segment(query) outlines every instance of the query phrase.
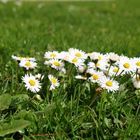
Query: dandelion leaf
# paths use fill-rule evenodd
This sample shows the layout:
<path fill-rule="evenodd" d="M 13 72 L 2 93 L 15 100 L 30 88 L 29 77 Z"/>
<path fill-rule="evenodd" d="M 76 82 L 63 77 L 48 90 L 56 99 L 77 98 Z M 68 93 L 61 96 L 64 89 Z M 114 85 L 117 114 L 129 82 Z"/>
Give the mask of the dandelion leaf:
<path fill-rule="evenodd" d="M 15 132 L 23 129 L 30 125 L 30 122 L 25 120 L 13 120 L 9 123 L 5 123 L 1 124 L 0 129 L 0 136 L 4 136 L 8 134 L 13 133 Z"/>

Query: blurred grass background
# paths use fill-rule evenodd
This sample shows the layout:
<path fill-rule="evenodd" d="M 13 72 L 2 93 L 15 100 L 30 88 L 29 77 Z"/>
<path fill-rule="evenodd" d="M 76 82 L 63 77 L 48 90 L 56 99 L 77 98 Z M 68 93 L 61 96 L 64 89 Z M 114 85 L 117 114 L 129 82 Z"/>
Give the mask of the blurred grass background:
<path fill-rule="evenodd" d="M 26 1 L 22 3 L 12 1 L 0 3 L 0 67 L 1 65 L 0 74 L 0 94 L 10 93 L 10 95 L 20 95 L 25 98 L 22 100 L 15 100 L 14 105 L 17 109 L 14 117 L 19 116 L 21 112 L 25 113 L 25 119 L 30 120 L 35 125 L 31 125 L 30 130 L 32 132 L 43 133 L 47 131 L 57 133 L 56 137 L 59 139 L 65 139 L 64 137 L 68 135 L 70 138 L 78 136 L 91 139 L 91 133 L 95 138 L 99 139 L 138 140 L 140 139 L 139 120 L 139 100 L 133 92 L 127 90 L 119 94 L 108 94 L 102 97 L 93 108 L 93 110 L 88 107 L 82 106 L 77 103 L 78 98 L 67 102 L 65 107 L 61 104 L 65 102 L 62 97 L 64 92 L 61 88 L 56 99 L 53 104 L 49 105 L 46 99 L 40 106 L 34 104 L 24 97 L 28 92 L 22 87 L 21 78 L 23 75 L 23 70 L 18 70 L 15 63 L 12 63 L 11 56 L 13 54 L 20 56 L 30 56 L 35 57 L 38 59 L 44 56 L 45 51 L 60 50 L 58 51 L 66 50 L 71 47 L 75 47 L 83 50 L 87 52 L 98 51 L 103 53 L 113 51 L 119 54 L 123 54 L 133 58 L 135 56 L 140 57 L 140 7 L 139 9 L 140 0 L 115 0 L 113 1 L 103 1 L 77 2 L 71 1 L 67 2 L 37 1 Z M 72 93 L 79 93 L 82 95 L 79 89 L 85 87 L 85 83 L 76 87 L 71 83 L 65 94 Z M 36 115 L 37 120 L 32 118 L 37 111 L 41 111 L 45 112 L 45 117 L 42 115 Z M 29 105 L 31 112 L 25 111 Z M 86 93 L 86 88 L 81 91 Z M 2 116 L 1 122 L 5 121 Z M 81 128 L 86 131 L 81 132 Z M 26 113 L 28 114 L 26 118 Z"/>
<path fill-rule="evenodd" d="M 140 6 L 139 8 L 140 2 L 139 0 L 116 0 L 112 1 L 107 1 L 73 2 L 60 2 L 30 1 L 23 2 L 20 4 L 11 1 L 6 3 L 0 3 L 0 65 L 2 66 L 6 63 L 11 59 L 11 54 L 15 54 L 23 56 L 29 55 L 34 57 L 37 52 L 43 53 L 48 50 L 66 50 L 70 47 L 75 47 L 83 50 L 87 52 L 95 51 L 108 52 L 113 51 L 117 53 L 122 54 L 129 56 L 139 56 L 140 52 Z"/>

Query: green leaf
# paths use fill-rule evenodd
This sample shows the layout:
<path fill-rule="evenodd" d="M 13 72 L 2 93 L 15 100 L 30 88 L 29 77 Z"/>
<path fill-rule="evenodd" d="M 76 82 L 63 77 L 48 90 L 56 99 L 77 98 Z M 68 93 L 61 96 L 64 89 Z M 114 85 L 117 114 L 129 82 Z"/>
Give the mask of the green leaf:
<path fill-rule="evenodd" d="M 8 134 L 13 133 L 20 130 L 25 128 L 30 125 L 30 122 L 25 120 L 14 120 L 9 123 L 7 123 L 1 124 L 0 129 L 0 136 L 4 136 Z"/>
<path fill-rule="evenodd" d="M 0 110 L 4 110 L 9 108 L 9 106 L 11 103 L 11 95 L 7 94 L 2 94 L 4 95 L 0 95 Z"/>

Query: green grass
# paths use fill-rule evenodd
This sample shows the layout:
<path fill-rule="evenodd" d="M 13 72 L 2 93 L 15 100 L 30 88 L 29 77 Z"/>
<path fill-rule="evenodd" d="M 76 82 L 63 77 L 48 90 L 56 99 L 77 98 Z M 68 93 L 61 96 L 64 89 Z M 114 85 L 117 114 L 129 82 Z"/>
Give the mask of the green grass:
<path fill-rule="evenodd" d="M 7 100 L 11 98 L 11 100 L 7 103 L 9 107 L 2 111 L 0 106 L 0 123 L 4 124 L 11 122 L 16 119 L 23 119 L 27 120 L 32 124 L 23 130 L 24 136 L 29 134 L 30 138 L 39 140 L 54 139 L 65 140 L 69 139 L 76 140 L 80 139 L 87 140 L 95 139 L 100 140 L 106 139 L 109 140 L 136 140 L 140 139 L 140 110 L 139 99 L 131 90 L 116 94 L 104 94 L 100 96 L 92 104 L 92 91 L 88 91 L 88 85 L 85 83 L 76 84 L 71 78 L 64 92 L 62 87 L 53 97 L 46 97 L 43 103 L 31 99 L 28 93 L 23 86 L 20 79 L 24 72 L 19 70 L 11 58 L 12 54 L 23 56 L 33 56 L 40 60 L 44 55 L 44 51 L 60 50 L 58 51 L 66 50 L 71 47 L 78 48 L 87 52 L 98 51 L 105 53 L 111 51 L 129 56 L 129 57 L 140 56 L 140 7 L 139 9 L 140 1 L 138 0 L 125 0 L 121 1 L 117 0 L 116 1 L 100 2 L 24 2 L 20 7 L 11 2 L 4 4 L 0 3 L 0 68 L 0 94 L 10 94 Z M 31 136 L 34 134 L 49 134 L 53 134 L 53 136 Z M 9 134 L 4 137 L 13 137 Z M 0 134 L 2 130 L 0 127 Z M 27 140 L 29 137 L 25 136 Z M 20 126 L 14 126 L 18 128 Z M 0 139 L 4 139 L 2 136 Z"/>

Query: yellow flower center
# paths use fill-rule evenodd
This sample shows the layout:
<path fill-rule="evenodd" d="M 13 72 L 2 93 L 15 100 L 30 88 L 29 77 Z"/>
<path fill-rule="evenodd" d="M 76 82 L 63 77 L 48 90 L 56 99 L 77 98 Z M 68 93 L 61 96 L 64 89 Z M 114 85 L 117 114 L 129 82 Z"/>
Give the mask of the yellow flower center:
<path fill-rule="evenodd" d="M 79 52 L 78 52 L 74 55 L 77 57 L 81 57 L 81 53 Z"/>
<path fill-rule="evenodd" d="M 94 80 L 98 80 L 99 78 L 99 76 L 97 74 L 93 74 L 92 77 Z"/>
<path fill-rule="evenodd" d="M 138 81 L 140 81 L 140 78 L 137 74 L 136 79 Z"/>
<path fill-rule="evenodd" d="M 98 63 L 96 63 L 96 67 L 100 67 L 100 64 Z"/>
<path fill-rule="evenodd" d="M 54 65 L 58 67 L 61 65 L 60 62 L 54 61 L 56 62 L 53 62 Z"/>
<path fill-rule="evenodd" d="M 72 59 L 73 64 L 74 63 L 77 63 L 79 61 L 77 60 L 79 59 L 76 58 Z"/>
<path fill-rule="evenodd" d="M 54 58 L 55 56 L 56 58 L 56 54 L 53 53 L 49 55 Z"/>
<path fill-rule="evenodd" d="M 25 66 L 30 67 L 31 65 L 31 63 L 29 61 L 25 63 Z"/>
<path fill-rule="evenodd" d="M 106 82 L 106 85 L 110 87 L 112 87 L 113 84 L 111 80 L 110 80 Z"/>
<path fill-rule="evenodd" d="M 130 67 L 130 64 L 129 63 L 125 63 L 123 66 L 127 69 L 131 68 Z"/>
<path fill-rule="evenodd" d="M 35 80 L 29 80 L 29 84 L 32 86 L 35 86 L 36 82 Z"/>
<path fill-rule="evenodd" d="M 51 80 L 52 84 L 56 84 L 57 83 L 57 79 L 53 78 L 51 78 Z"/>
<path fill-rule="evenodd" d="M 137 64 L 136 65 L 140 67 L 140 61 L 139 61 L 135 63 Z"/>
<path fill-rule="evenodd" d="M 119 70 L 116 66 L 113 70 L 113 72 L 117 73 Z"/>

